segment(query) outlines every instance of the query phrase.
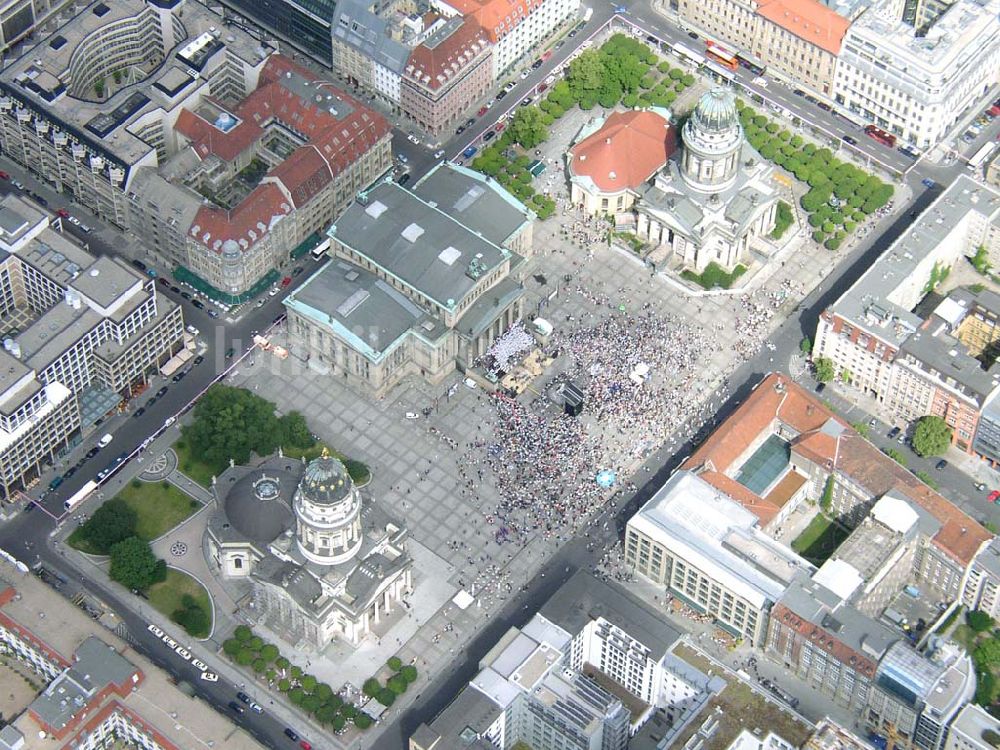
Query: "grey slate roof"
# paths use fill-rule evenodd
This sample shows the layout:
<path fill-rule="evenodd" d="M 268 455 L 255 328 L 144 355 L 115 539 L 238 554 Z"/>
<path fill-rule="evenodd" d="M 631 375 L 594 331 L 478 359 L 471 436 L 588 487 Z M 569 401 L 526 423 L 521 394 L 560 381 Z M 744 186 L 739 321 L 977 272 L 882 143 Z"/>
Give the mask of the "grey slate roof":
<path fill-rule="evenodd" d="M 623 630 L 651 650 L 656 660 L 660 660 L 680 637 L 681 633 L 656 611 L 616 584 L 603 581 L 584 571 L 577 571 L 538 611 L 544 617 L 562 628 L 575 637 L 589 621 L 601 617 Z"/>
<path fill-rule="evenodd" d="M 532 213 L 493 179 L 468 168 L 446 162 L 442 162 L 436 166 L 413 187 L 413 192 L 432 205 L 436 206 L 494 244 L 502 246 L 526 224 L 532 220 Z"/>
<path fill-rule="evenodd" d="M 440 737 L 438 744 L 434 745 L 434 750 L 446 750 L 492 748 L 492 744 L 479 738 L 503 712 L 501 707 L 477 689 L 468 685 L 456 697 L 431 723 L 429 728 L 422 726 L 414 736 L 425 747 L 430 746 L 424 743 L 435 737 Z"/>
<path fill-rule="evenodd" d="M 397 74 L 401 74 L 409 58 L 411 51 L 409 47 L 391 38 L 388 21 L 371 11 L 368 3 L 363 0 L 340 0 L 337 4 L 331 32 L 334 38 L 352 47 L 365 56 Z"/>
<path fill-rule="evenodd" d="M 391 180 L 377 185 L 350 205 L 329 231 L 330 236 L 370 260 L 403 283 L 445 308 L 453 309 L 475 286 L 478 278 L 489 273 L 507 260 L 510 254 Z"/>

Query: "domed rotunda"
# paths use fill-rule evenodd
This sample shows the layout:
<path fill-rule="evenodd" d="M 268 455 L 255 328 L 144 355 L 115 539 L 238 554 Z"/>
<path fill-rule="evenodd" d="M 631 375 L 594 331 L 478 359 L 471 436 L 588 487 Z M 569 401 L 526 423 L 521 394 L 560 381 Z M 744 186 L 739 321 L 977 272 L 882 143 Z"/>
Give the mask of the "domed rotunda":
<path fill-rule="evenodd" d="M 682 176 L 691 188 L 704 192 L 717 192 L 732 186 L 737 176 L 740 152 L 744 139 L 734 98 L 729 91 L 716 87 L 703 95 L 682 130 L 683 151 L 682 156 Z"/>
<path fill-rule="evenodd" d="M 310 646 L 321 649 L 335 637 L 356 646 L 394 609 L 402 597 L 412 590 L 412 560 L 407 550 L 408 532 L 403 524 L 389 516 L 356 486 L 344 464 L 324 449 L 322 455 L 307 463 L 278 454 L 252 467 L 233 465 L 212 483 L 216 506 L 205 532 L 205 549 L 210 569 L 220 577 L 236 601 L 252 601 L 248 618 L 260 620 L 294 646 Z"/>

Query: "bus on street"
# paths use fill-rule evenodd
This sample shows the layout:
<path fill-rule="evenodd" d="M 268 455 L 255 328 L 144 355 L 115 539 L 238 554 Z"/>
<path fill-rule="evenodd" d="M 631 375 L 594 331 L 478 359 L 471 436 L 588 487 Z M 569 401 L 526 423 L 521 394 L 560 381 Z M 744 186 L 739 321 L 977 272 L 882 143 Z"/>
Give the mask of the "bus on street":
<path fill-rule="evenodd" d="M 968 161 L 968 170 L 975 171 L 983 167 L 995 151 L 997 144 L 991 142 L 982 146 Z"/>
<path fill-rule="evenodd" d="M 738 51 L 736 54 L 739 64 L 751 72 L 754 76 L 761 76 L 765 74 L 766 70 L 765 64 L 758 58 L 746 52 Z"/>
<path fill-rule="evenodd" d="M 703 67 L 702 70 L 710 75 L 715 80 L 719 83 L 731 84 L 735 77 L 733 72 L 712 60 L 708 60 Z"/>
<path fill-rule="evenodd" d="M 80 489 L 64 502 L 64 507 L 67 511 L 71 510 L 77 505 L 84 501 L 93 491 L 97 489 L 98 485 L 95 481 L 91 480 L 83 485 Z"/>
<path fill-rule="evenodd" d="M 868 124 L 870 125 L 865 126 L 864 131 L 869 137 L 890 148 L 894 147 L 896 142 L 896 136 L 874 125 Z"/>
<path fill-rule="evenodd" d="M 737 58 L 736 53 L 717 42 L 710 41 L 706 41 L 706 54 L 710 61 L 716 62 L 731 71 L 735 72 L 739 67 L 739 61 Z"/>
<path fill-rule="evenodd" d="M 706 62 L 705 57 L 686 46 L 680 43 L 676 43 L 671 46 L 672 53 L 680 59 L 698 67 L 702 66 Z"/>

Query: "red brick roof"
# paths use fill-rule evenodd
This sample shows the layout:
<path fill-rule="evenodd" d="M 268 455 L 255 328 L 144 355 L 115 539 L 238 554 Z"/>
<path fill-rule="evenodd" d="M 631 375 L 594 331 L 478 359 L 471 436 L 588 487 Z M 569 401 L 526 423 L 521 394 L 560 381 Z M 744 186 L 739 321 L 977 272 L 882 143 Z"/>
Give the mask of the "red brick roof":
<path fill-rule="evenodd" d="M 190 233 L 208 246 L 218 250 L 226 239 L 232 239 L 248 246 L 263 236 L 258 226 L 307 203 L 340 173 L 348 168 L 390 132 L 390 126 L 382 115 L 366 107 L 329 83 L 322 81 L 287 57 L 277 54 L 271 56 L 262 70 L 258 85 L 232 112 L 240 122 L 226 133 L 189 110 L 182 110 L 175 129 L 188 139 L 196 154 L 203 159 L 212 154 L 225 161 L 233 161 L 263 138 L 268 123 L 279 122 L 303 137 L 307 142 L 269 172 L 262 183 L 241 204 L 230 211 L 216 208 L 201 208 Z M 332 94 L 350 108 L 349 114 L 335 114 L 327 108 L 294 93 L 284 82 L 293 76 L 307 81 L 316 91 Z M 206 241 L 202 238 L 207 234 L 212 236 Z"/>
<path fill-rule="evenodd" d="M 574 176 L 589 177 L 601 192 L 616 192 L 626 189 L 636 189 L 664 165 L 676 149 L 675 130 L 667 119 L 653 111 L 631 111 L 613 113 L 599 129 L 570 148 L 570 171 Z"/>
<path fill-rule="evenodd" d="M 403 73 L 404 78 L 414 81 L 424 88 L 439 89 L 456 76 L 489 45 L 489 39 L 483 27 L 472 17 L 465 17 L 456 29 L 432 48 L 423 43 L 413 49 Z"/>
<path fill-rule="evenodd" d="M 544 0 L 448 0 L 448 4 L 457 10 L 464 16 L 473 16 L 484 29 L 491 42 L 495 43 L 509 33 L 534 10 L 541 6 Z"/>
<path fill-rule="evenodd" d="M 756 11 L 758 15 L 785 29 L 792 34 L 834 55 L 838 55 L 845 35 L 850 25 L 850 21 L 817 0 L 763 0 Z"/>
<path fill-rule="evenodd" d="M 798 615 L 783 604 L 779 602 L 774 607 L 771 613 L 772 620 L 780 622 L 784 626 L 797 633 L 804 639 L 823 649 L 837 661 L 844 664 L 848 664 L 860 674 L 870 679 L 874 676 L 877 666 L 877 662 L 868 656 L 855 650 L 825 629 L 806 620 Z"/>
<path fill-rule="evenodd" d="M 862 437 L 842 419 L 830 411 L 812 394 L 781 374 L 771 374 L 758 386 L 744 403 L 694 452 L 681 468 L 699 472 L 706 478 L 729 471 L 731 466 L 763 432 L 774 432 L 777 423 L 782 423 L 798 434 L 791 442 L 791 451 L 831 471 L 835 469 L 866 489 L 872 497 L 880 497 L 891 490 L 896 491 L 927 511 L 941 526 L 933 541 L 941 550 L 963 565 L 968 565 L 984 543 L 993 535 L 944 497 L 932 490 Z M 751 494 L 752 500 L 746 497 L 747 489 L 740 485 L 732 497 L 760 516 L 763 526 L 774 516 L 770 509 L 777 504 Z M 839 436 L 820 429 L 830 421 L 839 424 Z M 738 484 L 733 480 L 728 484 L 716 478 L 710 480 L 721 489 Z"/>

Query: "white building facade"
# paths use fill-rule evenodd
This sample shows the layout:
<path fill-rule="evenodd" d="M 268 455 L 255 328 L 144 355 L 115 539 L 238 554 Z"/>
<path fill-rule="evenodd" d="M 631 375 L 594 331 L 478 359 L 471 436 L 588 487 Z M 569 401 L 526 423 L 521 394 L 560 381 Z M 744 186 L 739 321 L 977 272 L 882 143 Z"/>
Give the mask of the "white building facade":
<path fill-rule="evenodd" d="M 1000 0 L 958 0 L 920 36 L 893 12 L 891 1 L 883 2 L 867 11 L 852 24 L 844 39 L 836 70 L 833 95 L 836 101 L 860 117 L 924 150 L 939 143 L 976 102 L 997 82 L 1000 69 L 1000 26 L 997 22 Z"/>

